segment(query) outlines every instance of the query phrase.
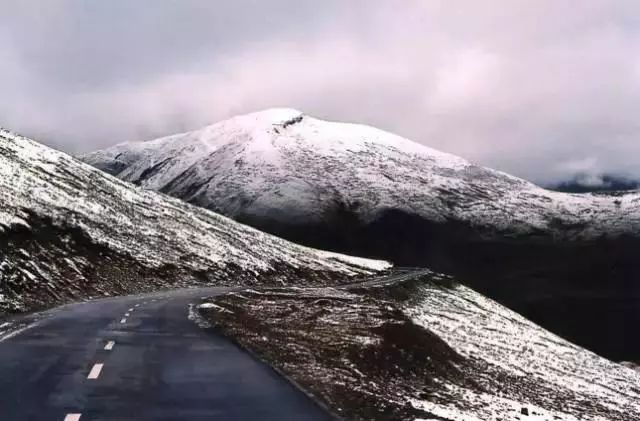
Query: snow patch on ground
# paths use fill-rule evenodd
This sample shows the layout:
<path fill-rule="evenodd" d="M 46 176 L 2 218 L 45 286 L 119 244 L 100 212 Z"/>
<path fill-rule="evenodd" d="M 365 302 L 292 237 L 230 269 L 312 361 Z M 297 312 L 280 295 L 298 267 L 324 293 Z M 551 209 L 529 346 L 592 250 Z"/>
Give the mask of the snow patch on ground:
<path fill-rule="evenodd" d="M 16 336 L 22 333 L 27 330 L 37 326 L 38 322 L 34 320 L 34 322 L 25 323 L 21 323 L 17 324 L 12 322 L 5 322 L 0 325 L 0 343 Z"/>
<path fill-rule="evenodd" d="M 212 327 L 211 325 L 206 319 L 202 317 L 198 311 L 202 305 L 198 306 L 193 304 L 189 304 L 188 309 L 188 320 L 189 320 L 195 323 L 200 327 L 204 329 Z"/>
<path fill-rule="evenodd" d="M 461 396 L 464 401 L 464 406 L 469 405 L 476 408 L 471 410 L 461 409 L 453 405 L 442 405 L 424 400 L 409 400 L 415 408 L 426 411 L 450 421 L 498 421 L 509 420 L 532 421 L 580 421 L 584 418 L 578 418 L 562 412 L 548 411 L 534 405 L 526 405 L 509 399 L 482 393 L 474 393 L 466 389 Z M 599 417 L 592 419 L 604 421 L 606 419 Z"/>

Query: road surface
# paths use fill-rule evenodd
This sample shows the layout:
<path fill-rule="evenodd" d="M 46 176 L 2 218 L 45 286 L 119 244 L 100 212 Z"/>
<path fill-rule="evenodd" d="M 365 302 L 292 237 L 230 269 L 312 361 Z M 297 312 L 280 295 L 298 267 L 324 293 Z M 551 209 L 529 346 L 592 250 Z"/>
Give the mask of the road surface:
<path fill-rule="evenodd" d="M 171 292 L 106 299 L 64 306 L 44 313 L 32 327 L 0 341 L 0 421 L 9 421 L 172 420 L 208 420 L 309 421 L 333 419 L 304 394 L 296 389 L 267 366 L 258 361 L 210 329 L 202 329 L 187 318 L 188 304 L 203 296 L 208 296 L 227 291 L 223 288 L 207 288 L 196 290 L 179 290 Z"/>
<path fill-rule="evenodd" d="M 434 273 L 433 271 L 423 268 L 403 267 L 394 268 L 390 273 L 381 276 L 369 278 L 368 280 L 358 282 L 337 287 L 340 289 L 350 289 L 355 287 L 362 288 L 379 287 L 386 286 L 410 280 L 423 275 L 429 275 Z"/>

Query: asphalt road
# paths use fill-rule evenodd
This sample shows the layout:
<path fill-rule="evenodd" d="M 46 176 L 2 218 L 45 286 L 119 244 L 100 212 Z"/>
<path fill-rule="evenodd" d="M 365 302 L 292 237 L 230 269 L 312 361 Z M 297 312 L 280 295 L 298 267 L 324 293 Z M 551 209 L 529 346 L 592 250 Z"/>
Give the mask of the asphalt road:
<path fill-rule="evenodd" d="M 202 329 L 188 319 L 188 304 L 201 296 L 208 296 L 225 291 L 222 287 L 196 290 L 181 290 L 165 293 L 107 299 L 65 306 L 44 313 L 33 326 L 0 342 L 0 421 L 45 420 L 49 421 L 132 420 L 236 420 L 283 421 L 328 420 L 333 419 L 304 394 L 297 390 L 267 366 L 258 361 L 210 329 Z"/>
<path fill-rule="evenodd" d="M 425 275 L 433 274 L 434 272 L 428 269 L 423 268 L 399 267 L 392 270 L 389 274 L 377 277 L 373 277 L 368 280 L 344 285 L 337 287 L 340 289 L 350 289 L 356 287 L 379 287 L 386 286 L 407 281 L 420 276 Z"/>

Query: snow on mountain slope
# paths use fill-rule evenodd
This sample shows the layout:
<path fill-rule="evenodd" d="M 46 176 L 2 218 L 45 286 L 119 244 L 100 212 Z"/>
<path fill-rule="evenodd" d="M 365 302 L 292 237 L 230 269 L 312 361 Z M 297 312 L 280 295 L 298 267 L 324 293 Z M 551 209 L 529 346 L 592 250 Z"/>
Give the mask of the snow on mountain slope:
<path fill-rule="evenodd" d="M 345 419 L 356 420 L 525 421 L 640 420 L 640 373 L 605 359 L 568 342 L 447 276 L 424 272 L 419 277 L 397 283 L 355 286 L 348 290 L 331 288 L 264 288 L 247 290 L 211 298 L 198 308 L 201 315 L 213 325 L 280 369 Z"/>
<path fill-rule="evenodd" d="M 605 233 L 611 235 L 640 230 L 640 193 L 619 196 L 575 195 L 552 192 L 506 174 L 474 165 L 458 157 L 437 151 L 383 131 L 362 125 L 322 121 L 289 109 L 273 109 L 234 118 L 191 132 L 140 143 L 127 143 L 83 156 L 84 161 L 149 189 L 158 190 L 234 217 L 241 215 L 272 219 L 320 221 L 327 206 L 337 201 L 356 207 L 358 215 L 365 221 L 375 219 L 378 214 L 388 208 L 399 209 L 435 222 L 443 222 L 452 219 L 495 230 L 519 233 L 551 232 L 568 237 L 588 238 Z"/>
<path fill-rule="evenodd" d="M 246 283 L 272 282 L 297 283 L 335 280 L 386 268 L 386 263 L 309 249 L 266 234 L 214 213 L 157 193 L 143 190 L 101 172 L 65 154 L 4 130 L 0 130 L 0 310 L 19 310 L 82 296 L 150 289 L 161 286 L 191 284 L 195 282 Z"/>
<path fill-rule="evenodd" d="M 427 400 L 412 400 L 415 406 L 454 421 L 515 419 L 528 420 L 605 420 L 640 419 L 640 374 L 619 364 L 614 363 L 572 344 L 491 300 L 466 287 L 459 285 L 447 288 L 434 284 L 421 285 L 412 303 L 403 309 L 415 323 L 433 332 L 444 340 L 458 353 L 482 366 L 487 372 L 474 387 L 451 384 L 443 385 L 450 400 L 447 405 L 435 404 Z"/>

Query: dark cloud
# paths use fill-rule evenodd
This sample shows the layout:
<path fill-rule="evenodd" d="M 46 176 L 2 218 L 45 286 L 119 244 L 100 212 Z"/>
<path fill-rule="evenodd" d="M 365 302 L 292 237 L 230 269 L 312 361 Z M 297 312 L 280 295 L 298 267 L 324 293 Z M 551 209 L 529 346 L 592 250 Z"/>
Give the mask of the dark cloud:
<path fill-rule="evenodd" d="M 620 173 L 640 177 L 640 128 L 635 114 L 640 104 L 639 3 L 632 1 L 587 0 L 493 1 L 301 1 L 116 0 L 104 1 L 56 0 L 46 1 L 0 1 L 0 123 L 68 151 L 81 152 L 126 140 L 143 139 L 197 127 L 237 114 L 274 106 L 290 106 L 324 118 L 368 123 L 398 133 L 425 144 L 543 183 L 574 174 Z"/>

